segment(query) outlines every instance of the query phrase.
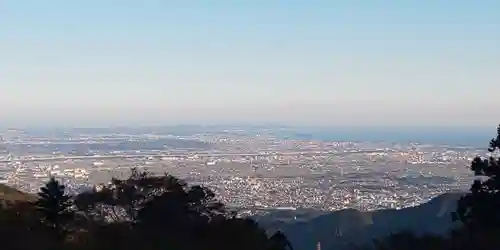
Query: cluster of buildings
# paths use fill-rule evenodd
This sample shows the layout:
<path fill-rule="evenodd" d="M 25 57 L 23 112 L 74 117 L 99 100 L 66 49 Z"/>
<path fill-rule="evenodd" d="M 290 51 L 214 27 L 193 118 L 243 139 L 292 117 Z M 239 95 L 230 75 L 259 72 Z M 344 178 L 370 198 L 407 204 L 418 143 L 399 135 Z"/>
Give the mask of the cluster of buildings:
<path fill-rule="evenodd" d="M 147 150 L 140 148 L 125 152 L 108 146 L 110 152 L 84 152 L 76 157 L 56 151 L 18 156 L 9 151 L 9 145 L 4 145 L 4 152 L 0 159 L 0 182 L 15 186 L 29 192 L 35 192 L 51 176 L 58 178 L 71 190 L 79 190 L 83 187 L 107 182 L 113 177 L 125 178 L 131 167 L 143 168 L 154 173 L 169 173 L 194 183 L 200 183 L 213 188 L 223 202 L 232 206 L 244 208 L 279 209 L 311 208 L 327 210 L 336 210 L 349 207 L 365 210 L 408 207 L 423 202 L 439 194 L 452 190 L 467 188 L 471 176 L 468 170 L 462 167 L 478 154 L 478 150 L 456 149 L 439 146 L 420 148 L 410 145 L 372 145 L 368 143 L 311 141 L 307 140 L 287 140 L 264 136 L 220 135 L 189 136 L 189 140 L 202 140 L 215 146 L 209 150 Z M 128 136 L 86 136 L 84 141 L 106 143 L 101 140 L 126 143 Z M 18 137 L 9 144 L 29 141 Z M 83 138 L 76 140 L 66 139 L 67 144 L 76 141 L 81 145 Z M 154 136 L 149 135 L 145 140 L 157 140 Z M 38 144 L 44 138 L 36 138 Z"/>

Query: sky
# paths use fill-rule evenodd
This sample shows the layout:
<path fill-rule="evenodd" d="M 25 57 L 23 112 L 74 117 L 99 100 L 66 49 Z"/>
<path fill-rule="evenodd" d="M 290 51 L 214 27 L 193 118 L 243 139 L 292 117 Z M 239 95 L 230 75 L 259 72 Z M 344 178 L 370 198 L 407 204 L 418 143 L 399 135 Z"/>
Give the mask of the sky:
<path fill-rule="evenodd" d="M 87 126 L 172 124 L 179 123 L 272 123 L 338 126 L 494 126 L 500 122 L 499 95 L 500 89 L 500 0 L 436 0 L 380 1 L 290 0 L 284 1 L 262 0 L 206 0 L 178 1 L 94 0 L 78 1 L 56 0 L 2 0 L 0 7 L 0 123 L 14 126 L 45 125 Z"/>

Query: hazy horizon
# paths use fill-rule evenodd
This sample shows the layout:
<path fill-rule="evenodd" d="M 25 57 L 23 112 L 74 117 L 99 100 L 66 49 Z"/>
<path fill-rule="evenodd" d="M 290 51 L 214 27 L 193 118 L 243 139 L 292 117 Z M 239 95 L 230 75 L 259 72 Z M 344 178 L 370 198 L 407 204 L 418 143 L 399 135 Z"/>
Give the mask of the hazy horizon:
<path fill-rule="evenodd" d="M 492 139 L 495 130 L 495 126 L 483 127 L 420 127 L 416 126 L 398 127 L 367 126 L 363 127 L 349 126 L 299 126 L 280 124 L 188 124 L 145 126 L 135 125 L 111 127 L 107 126 L 99 127 L 48 126 L 15 127 L 5 127 L 0 124 L 0 130 L 13 129 L 20 129 L 26 134 L 33 136 L 62 135 L 66 133 L 103 134 L 156 134 L 184 136 L 192 136 L 200 133 L 207 134 L 220 133 L 227 129 L 236 129 L 247 135 L 269 134 L 281 139 L 327 141 L 374 142 L 397 143 L 414 143 L 436 145 L 462 146 L 485 150 L 488 146 L 488 141 Z"/>
<path fill-rule="evenodd" d="M 274 123 L 302 126 L 478 127 L 493 128 L 500 122 L 498 104 L 500 70 L 500 18 L 496 10 L 500 9 L 500 1 L 421 1 L 417 3 L 388 1 L 381 2 L 365 1 L 350 4 L 331 1 L 289 1 L 285 4 L 260 0 L 232 2 L 222 0 L 175 3 L 156 1 L 139 2 L 128 0 L 117 3 L 93 0 L 72 3 L 63 0 L 21 1 L 8 0 L 3 2 L 0 12 L 0 45 L 2 49 L 0 60 L 0 124 L 13 127 L 52 126 L 96 127 L 121 125 L 206 124 L 251 123 L 255 124 Z"/>

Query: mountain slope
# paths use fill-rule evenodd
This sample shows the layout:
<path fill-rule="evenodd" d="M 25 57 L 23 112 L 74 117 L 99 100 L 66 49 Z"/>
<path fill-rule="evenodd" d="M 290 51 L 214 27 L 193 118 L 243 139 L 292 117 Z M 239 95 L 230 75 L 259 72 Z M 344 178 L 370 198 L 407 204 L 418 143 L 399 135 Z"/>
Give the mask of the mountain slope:
<path fill-rule="evenodd" d="M 0 184 L 0 202 L 3 204 L 8 203 L 19 202 L 23 202 L 32 201 L 36 199 L 35 195 L 24 193 L 14 188 L 4 185 L 5 184 Z"/>
<path fill-rule="evenodd" d="M 320 241 L 323 249 L 341 249 L 352 248 L 352 245 L 362 245 L 371 243 L 372 239 L 386 236 L 391 233 L 405 231 L 411 231 L 417 234 L 431 233 L 434 234 L 444 234 L 455 225 L 451 219 L 451 212 L 455 210 L 457 200 L 463 195 L 459 193 L 447 193 L 439 196 L 422 205 L 396 210 L 392 209 L 364 212 L 353 209 L 347 209 L 333 212 L 317 216 L 309 220 L 297 221 L 276 221 L 272 224 L 273 213 L 263 220 L 263 226 L 270 228 L 278 228 L 284 232 L 292 243 L 295 250 L 303 250 L 314 249 L 318 241 Z"/>

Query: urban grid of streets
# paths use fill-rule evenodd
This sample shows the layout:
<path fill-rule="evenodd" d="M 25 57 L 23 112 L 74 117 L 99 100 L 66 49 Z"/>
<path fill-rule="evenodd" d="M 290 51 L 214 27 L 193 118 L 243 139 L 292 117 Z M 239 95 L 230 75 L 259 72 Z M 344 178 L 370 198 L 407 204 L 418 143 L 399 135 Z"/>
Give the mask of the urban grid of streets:
<path fill-rule="evenodd" d="M 250 135 L 229 130 L 218 132 L 195 133 L 185 136 L 176 136 L 165 133 L 151 133 L 147 134 L 103 131 L 73 131 L 57 133 L 28 133 L 21 130 L 9 129 L 2 134 L 2 152 L 0 156 L 0 181 L 28 192 L 35 192 L 51 175 L 64 182 L 71 192 L 79 192 L 91 186 L 106 183 L 113 177 L 126 178 L 133 166 L 157 174 L 166 172 L 194 184 L 202 184 L 211 188 L 225 204 L 244 210 L 255 211 L 278 209 L 312 208 L 326 210 L 337 210 L 343 208 L 355 208 L 363 210 L 386 208 L 400 208 L 420 204 L 441 193 L 469 188 L 472 176 L 467 166 L 473 157 L 484 152 L 473 148 L 455 148 L 447 146 L 408 144 L 357 142 L 336 142 L 280 139 L 264 131 Z"/>

